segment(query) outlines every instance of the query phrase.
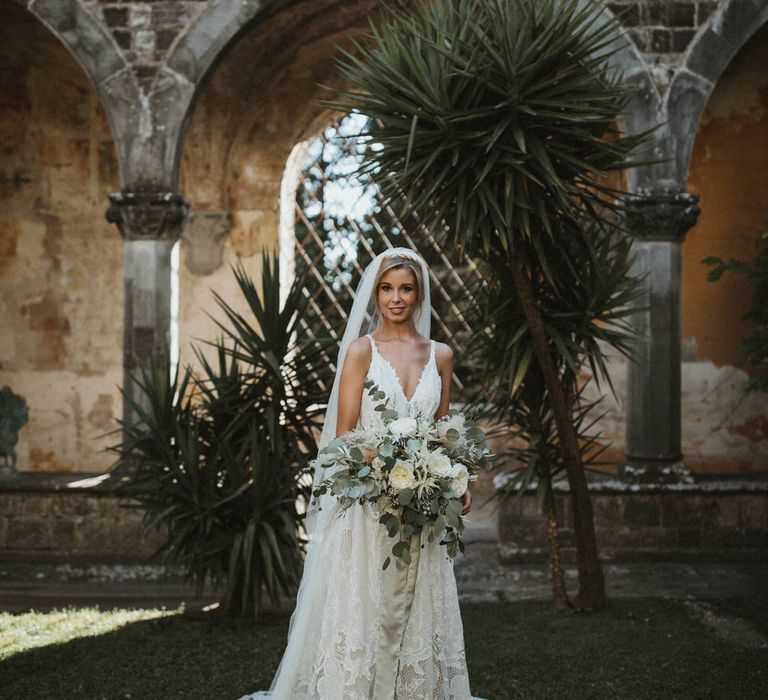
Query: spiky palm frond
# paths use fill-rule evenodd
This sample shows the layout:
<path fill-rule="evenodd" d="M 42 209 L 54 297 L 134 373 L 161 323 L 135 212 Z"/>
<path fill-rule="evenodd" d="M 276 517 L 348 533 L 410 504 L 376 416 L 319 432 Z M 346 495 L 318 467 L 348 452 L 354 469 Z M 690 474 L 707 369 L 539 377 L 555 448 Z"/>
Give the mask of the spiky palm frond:
<path fill-rule="evenodd" d="M 521 239 L 532 241 L 541 236 L 556 237 L 555 219 L 582 217 L 585 207 L 611 208 L 619 191 L 605 184 L 604 175 L 632 164 L 628 157 L 647 137 L 649 131 L 625 136 L 615 126 L 632 92 L 621 83 L 621 75 L 607 61 L 624 47 L 617 24 L 606 17 L 599 3 L 553 0 L 438 0 L 409 9 L 386 7 L 383 21 L 371 24 L 370 37 L 341 54 L 339 70 L 351 87 L 325 103 L 338 109 L 358 111 L 371 117 L 365 138 L 380 145 L 367 151 L 364 167 L 380 184 L 385 195 L 395 198 L 399 191 L 431 229 L 447 224 L 457 245 L 488 254 L 494 249 L 513 250 Z"/>
<path fill-rule="evenodd" d="M 321 363 L 317 340 L 299 333 L 296 321 L 303 308 L 302 278 L 296 279 L 281 305 L 277 258 L 264 255 L 260 291 L 240 266 L 234 271 L 238 285 L 258 326 L 216 295 L 227 320 L 218 323 L 224 337 L 210 343 L 214 351 L 211 359 L 195 347 L 201 371 L 195 375 L 188 367 L 171 378 L 167 367 L 150 368 L 135 378 L 141 398 L 134 402 L 138 423 L 123 425 L 123 441 L 111 449 L 135 462 L 137 468 L 122 476 L 118 489 L 133 497 L 127 506 L 144 510 L 144 530 L 163 529 L 168 537 L 153 555 L 164 564 L 182 566 L 186 577 L 200 594 L 208 580 L 222 592 L 226 610 L 261 614 L 265 596 L 279 606 L 281 595 L 295 593 L 300 577 L 304 542 L 301 536 L 302 517 L 298 503 L 310 495 L 302 480 L 306 462 L 316 449 L 314 434 L 323 406 L 306 375 L 329 371 Z"/>

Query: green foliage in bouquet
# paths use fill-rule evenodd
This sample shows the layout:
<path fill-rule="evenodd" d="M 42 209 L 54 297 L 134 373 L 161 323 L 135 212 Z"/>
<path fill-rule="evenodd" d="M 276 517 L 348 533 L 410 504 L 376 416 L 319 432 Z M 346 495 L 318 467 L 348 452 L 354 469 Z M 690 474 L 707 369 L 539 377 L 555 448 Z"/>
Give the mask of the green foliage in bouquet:
<path fill-rule="evenodd" d="M 234 270 L 238 285 L 258 325 L 258 329 L 216 294 L 228 323 L 218 323 L 225 336 L 211 344 L 215 359 L 209 360 L 195 347 L 202 371 L 197 377 L 188 366 L 171 377 L 166 366 L 149 368 L 133 379 L 141 391 L 133 406 L 140 421 L 134 424 L 122 422 L 123 442 L 110 448 L 133 467 L 118 477 L 117 489 L 132 497 L 128 507 L 144 510 L 143 529 L 163 529 L 168 538 L 153 555 L 163 563 L 183 567 L 185 578 L 201 594 L 207 580 L 223 592 L 223 608 L 229 613 L 261 615 L 265 595 L 279 608 L 281 595 L 294 593 L 300 579 L 305 541 L 301 534 L 302 504 L 311 494 L 302 470 L 317 447 L 312 429 L 319 427 L 323 401 L 306 377 L 325 371 L 321 359 L 322 342 L 298 331 L 298 320 L 308 302 L 302 293 L 303 278 L 296 279 L 282 307 L 279 302 L 278 260 L 265 254 L 262 261 L 262 287 L 259 292 L 241 267 Z"/>
<path fill-rule="evenodd" d="M 446 546 L 449 556 L 454 557 L 458 550 L 465 551 L 461 535 L 464 529 L 461 498 L 480 470 L 489 468 L 493 457 L 483 431 L 460 411 L 453 410 L 436 422 L 429 416 L 402 417 L 388 406 L 385 393 L 371 380 L 367 379 L 364 386 L 377 403 L 374 410 L 381 412 L 381 422 L 368 429 L 356 429 L 332 440 L 318 455 L 319 464 L 334 472 L 313 491 L 315 498 L 329 492 L 338 498 L 338 516 L 354 504 L 374 503 L 381 524 L 386 528 L 389 536 L 398 540 L 390 549 L 399 566 L 410 563 L 410 542 L 427 528 L 429 543 L 437 539 Z M 389 555 L 382 563 L 385 570 L 392 559 Z"/>

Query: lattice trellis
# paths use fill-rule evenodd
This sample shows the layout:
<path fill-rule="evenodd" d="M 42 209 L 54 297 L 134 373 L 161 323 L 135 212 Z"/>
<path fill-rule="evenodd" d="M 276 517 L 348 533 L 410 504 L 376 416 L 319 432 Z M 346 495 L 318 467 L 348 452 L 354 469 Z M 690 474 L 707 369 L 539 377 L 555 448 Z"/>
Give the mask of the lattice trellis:
<path fill-rule="evenodd" d="M 351 138 L 364 124 L 364 117 L 350 115 L 329 125 L 318 139 L 311 144 L 302 166 L 295 202 L 295 266 L 297 275 L 309 268 L 308 284 L 303 290 L 309 301 L 309 311 L 301 321 L 306 332 L 318 336 L 328 336 L 334 340 L 327 348 L 327 363 L 334 365 L 340 340 L 354 296 L 354 291 L 365 267 L 377 254 L 388 248 L 405 246 L 418 250 L 430 266 L 432 305 L 432 337 L 450 344 L 457 358 L 451 400 L 461 401 L 466 397 L 467 383 L 471 381 L 471 373 L 461 359 L 470 335 L 479 323 L 479 291 L 484 283 L 477 264 L 466 256 L 461 267 L 443 247 L 438 236 L 429 230 L 412 215 L 405 219 L 398 217 L 394 207 L 383 203 L 378 187 L 368 178 L 356 171 L 364 145 Z"/>

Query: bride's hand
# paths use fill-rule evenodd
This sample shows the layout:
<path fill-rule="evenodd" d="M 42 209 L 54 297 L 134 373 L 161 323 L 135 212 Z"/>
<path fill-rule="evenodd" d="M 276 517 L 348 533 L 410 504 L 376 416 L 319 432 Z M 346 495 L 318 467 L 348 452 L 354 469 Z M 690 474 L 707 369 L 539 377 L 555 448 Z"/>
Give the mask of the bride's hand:
<path fill-rule="evenodd" d="M 472 496 L 471 492 L 468 488 L 460 499 L 464 507 L 462 511 L 462 515 L 465 515 L 471 510 Z"/>

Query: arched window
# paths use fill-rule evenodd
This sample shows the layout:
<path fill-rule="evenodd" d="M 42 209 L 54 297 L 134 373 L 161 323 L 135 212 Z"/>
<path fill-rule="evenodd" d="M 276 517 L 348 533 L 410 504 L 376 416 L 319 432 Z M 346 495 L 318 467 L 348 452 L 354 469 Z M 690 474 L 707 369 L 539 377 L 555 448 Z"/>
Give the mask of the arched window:
<path fill-rule="evenodd" d="M 284 263 L 297 274 L 310 271 L 305 293 L 309 301 L 309 311 L 302 323 L 305 332 L 334 339 L 327 351 L 329 364 L 335 363 L 339 342 L 360 276 L 371 259 L 388 247 L 405 246 L 418 250 L 430 265 L 432 301 L 432 337 L 450 344 L 458 359 L 454 374 L 453 401 L 463 401 L 471 372 L 463 359 L 470 333 L 478 327 L 478 291 L 483 280 L 473 260 L 465 258 L 461 265 L 445 247 L 438 232 L 428 230 L 415 215 L 402 216 L 400 202 L 384 205 L 378 186 L 358 168 L 364 149 L 377 147 L 353 138 L 365 126 L 366 116 L 351 114 L 328 125 L 319 137 L 298 145 L 292 156 L 294 172 L 285 176 L 295 185 L 294 217 L 283 215 L 284 228 L 281 241 Z M 292 201 L 286 196 L 284 206 Z"/>

